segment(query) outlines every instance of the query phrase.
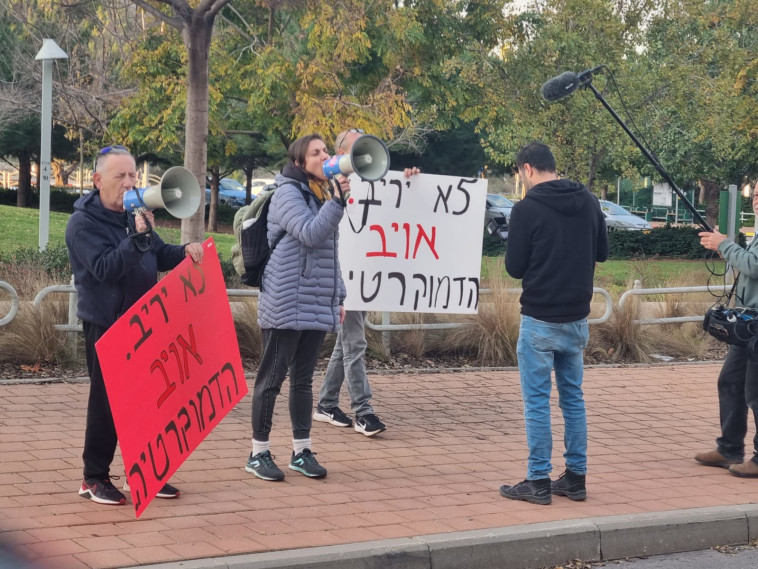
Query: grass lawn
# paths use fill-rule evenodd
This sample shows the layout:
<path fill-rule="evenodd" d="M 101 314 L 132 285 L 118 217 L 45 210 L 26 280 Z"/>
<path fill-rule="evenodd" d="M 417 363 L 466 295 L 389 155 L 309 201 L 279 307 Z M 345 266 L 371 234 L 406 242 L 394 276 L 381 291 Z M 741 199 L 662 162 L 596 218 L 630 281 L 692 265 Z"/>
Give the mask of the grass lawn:
<path fill-rule="evenodd" d="M 668 286 L 692 286 L 705 285 L 708 281 L 709 273 L 703 260 L 646 259 L 644 260 L 611 260 L 597 265 L 595 285 L 608 290 L 625 290 L 631 287 L 635 280 L 640 280 L 645 288 Z M 7 254 L 19 249 L 37 248 L 39 237 L 38 219 L 39 211 L 34 209 L 0 205 L 0 255 Z M 52 211 L 50 215 L 49 247 L 65 246 L 64 235 L 69 214 Z M 497 257 L 483 257 L 482 262 L 482 279 L 485 287 L 490 278 L 505 275 L 502 256 Z M 223 259 L 231 259 L 230 247 L 235 243 L 233 233 L 206 233 L 206 237 L 213 236 L 218 252 Z M 158 232 L 167 243 L 180 243 L 180 230 L 176 227 L 168 227 L 167 223 L 178 227 L 178 219 L 171 223 L 158 220 Z M 723 261 L 718 261 L 717 266 L 718 271 L 723 271 Z M 521 286 L 518 281 L 513 280 L 513 287 Z"/>
<path fill-rule="evenodd" d="M 21 249 L 37 249 L 39 241 L 39 209 L 34 209 L 0 205 L 0 256 Z M 70 214 L 51 211 L 49 226 L 49 247 L 65 246 L 65 230 Z M 217 250 L 223 259 L 231 258 L 230 248 L 234 242 L 234 236 L 229 233 L 206 233 L 205 237 L 213 236 Z M 157 219 L 158 232 L 162 239 L 168 243 L 176 244 L 180 242 L 180 229 L 161 225 L 165 223 Z"/>

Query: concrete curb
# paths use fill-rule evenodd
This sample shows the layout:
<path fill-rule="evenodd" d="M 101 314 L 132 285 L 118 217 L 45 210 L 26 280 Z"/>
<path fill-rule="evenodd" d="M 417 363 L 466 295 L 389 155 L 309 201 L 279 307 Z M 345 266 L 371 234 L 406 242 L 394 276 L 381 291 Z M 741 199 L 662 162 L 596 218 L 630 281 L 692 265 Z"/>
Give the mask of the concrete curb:
<path fill-rule="evenodd" d="M 589 562 L 708 549 L 715 546 L 745 544 L 758 538 L 758 503 L 745 505 L 698 508 L 653 513 L 611 516 L 531 524 L 482 530 L 438 534 L 406 538 L 212 558 L 139 566 L 143 569 L 432 569 L 502 569 L 506 560 L 508 569 L 540 569 L 577 559 Z"/>

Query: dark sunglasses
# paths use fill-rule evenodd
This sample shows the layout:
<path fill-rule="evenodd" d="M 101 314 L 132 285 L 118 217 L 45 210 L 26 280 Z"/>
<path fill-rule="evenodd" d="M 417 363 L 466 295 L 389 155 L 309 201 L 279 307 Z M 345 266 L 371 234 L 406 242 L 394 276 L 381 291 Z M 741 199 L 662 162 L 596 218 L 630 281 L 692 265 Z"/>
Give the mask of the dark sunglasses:
<path fill-rule="evenodd" d="M 93 164 L 93 171 L 97 170 L 96 169 L 98 159 L 102 156 L 105 155 L 114 150 L 123 150 L 129 153 L 129 151 L 125 146 L 119 145 L 110 145 L 100 149 L 97 154 L 97 155 Z"/>
<path fill-rule="evenodd" d="M 128 150 L 125 146 L 117 145 L 110 145 L 112 146 L 107 146 L 99 150 L 98 155 L 104 155 L 108 153 L 113 150 L 124 150 L 128 151 Z"/>
<path fill-rule="evenodd" d="M 340 149 L 344 140 L 348 134 L 355 133 L 361 134 L 362 136 L 366 132 L 362 129 L 356 128 L 352 128 L 348 130 L 342 135 L 342 137 L 335 143 L 336 149 Z"/>

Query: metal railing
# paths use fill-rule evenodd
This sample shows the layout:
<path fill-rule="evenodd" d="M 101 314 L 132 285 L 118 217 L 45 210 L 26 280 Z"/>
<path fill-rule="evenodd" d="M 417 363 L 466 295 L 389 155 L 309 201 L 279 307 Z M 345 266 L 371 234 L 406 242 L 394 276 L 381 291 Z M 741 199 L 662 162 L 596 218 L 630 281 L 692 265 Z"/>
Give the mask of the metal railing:
<path fill-rule="evenodd" d="M 731 285 L 721 285 L 690 287 L 645 288 L 637 288 L 624 292 L 619 299 L 619 307 L 622 309 L 632 296 L 644 296 L 664 294 L 681 294 L 711 292 L 727 292 L 731 289 Z M 695 315 L 691 316 L 668 317 L 654 318 L 646 318 L 636 319 L 631 322 L 642 325 L 690 322 L 698 322 L 703 320 L 704 315 Z"/>
<path fill-rule="evenodd" d="M 391 324 L 391 312 L 381 312 L 381 323 L 376 323 L 366 320 L 366 326 L 370 329 L 382 333 L 383 343 L 388 347 L 392 332 L 412 330 L 439 330 L 459 328 L 471 324 L 464 322 L 451 322 Z M 34 298 L 33 305 L 38 308 L 46 297 L 54 293 L 65 293 L 69 295 L 68 304 L 68 322 L 64 324 L 56 324 L 54 329 L 74 334 L 83 330 L 76 316 L 77 293 L 72 279 L 71 284 L 47 286 L 40 290 Z M 730 285 L 683 287 L 649 288 L 640 288 L 637 281 L 634 289 L 625 291 L 619 299 L 618 306 L 622 309 L 632 296 L 640 296 L 713 292 L 727 291 Z M 0 280 L 0 289 L 8 292 L 11 298 L 9 313 L 0 319 L 0 326 L 9 324 L 17 314 L 19 309 L 19 300 L 17 292 L 9 283 Z M 703 321 L 703 315 L 684 316 L 635 319 L 633 323 L 644 325 Z M 594 294 L 602 297 L 605 303 L 605 308 L 601 317 L 588 319 L 588 324 L 598 324 L 608 321 L 613 311 L 613 300 L 609 292 L 596 286 L 593 290 Z M 251 289 L 227 289 L 227 297 L 257 297 L 260 291 Z M 511 288 L 504 290 L 508 294 L 521 294 L 522 288 Z M 494 293 L 493 289 L 481 289 L 480 294 L 484 296 Z"/>

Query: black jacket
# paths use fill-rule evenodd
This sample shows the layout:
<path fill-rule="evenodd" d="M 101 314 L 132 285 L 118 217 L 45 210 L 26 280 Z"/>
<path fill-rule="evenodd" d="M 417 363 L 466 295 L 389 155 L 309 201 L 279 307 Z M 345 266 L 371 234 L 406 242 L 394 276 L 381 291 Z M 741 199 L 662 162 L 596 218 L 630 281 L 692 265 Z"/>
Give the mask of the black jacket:
<path fill-rule="evenodd" d="M 77 315 L 80 319 L 107 329 L 129 308 L 157 282 L 157 272 L 171 270 L 185 258 L 184 246 L 165 244 L 154 231 L 151 244 L 143 237 L 130 238 L 127 233 L 135 230 L 129 218 L 130 214 L 116 212 L 103 207 L 98 189 L 75 201 L 74 211 L 67 224 L 65 238 L 78 296 Z M 140 247 L 148 249 L 143 252 Z"/>
<path fill-rule="evenodd" d="M 563 179 L 544 182 L 531 188 L 523 199 L 516 204 L 511 212 L 506 257 L 506 270 L 513 278 L 522 278 L 521 313 L 548 322 L 571 322 L 583 319 L 590 313 L 595 263 L 605 261 L 608 256 L 608 237 L 604 217 L 597 199 L 582 184 Z"/>

